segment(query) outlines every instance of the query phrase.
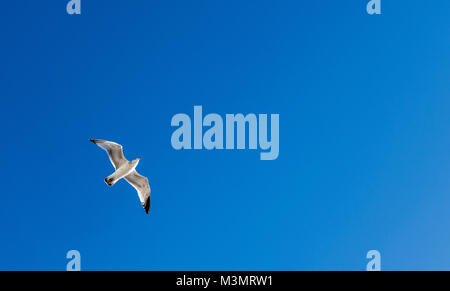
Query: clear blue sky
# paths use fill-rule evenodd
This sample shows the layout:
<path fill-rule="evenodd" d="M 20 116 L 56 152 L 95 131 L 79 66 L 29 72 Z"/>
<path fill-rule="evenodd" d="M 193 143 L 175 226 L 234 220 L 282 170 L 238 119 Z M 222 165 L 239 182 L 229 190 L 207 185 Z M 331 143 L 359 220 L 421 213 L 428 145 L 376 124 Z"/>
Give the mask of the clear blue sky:
<path fill-rule="evenodd" d="M 0 123 L 2 160 L 0 218 L 0 270 L 65 270 L 67 250 L 80 250 L 83 270 L 365 270 L 367 250 L 380 250 L 384 270 L 450 269 L 450 30 L 450 1 L 383 0 L 383 16 L 368 16 L 365 11 L 366 1 L 233 0 L 229 1 L 196 0 L 132 1 L 83 0 L 82 16 L 68 16 L 65 11 L 66 1 L 26 1 L 2 2 L 0 24 Z M 205 113 L 280 113 L 280 155 L 276 161 L 260 161 L 258 151 L 175 151 L 170 145 L 172 115 L 192 112 L 194 105 L 202 105 Z M 138 170 L 150 178 L 152 190 L 152 214 L 146 217 L 133 189 L 123 180 L 110 189 L 102 179 L 113 172 L 105 153 L 89 142 L 89 138 L 110 139 L 124 144 L 126 158 L 142 157 Z"/>

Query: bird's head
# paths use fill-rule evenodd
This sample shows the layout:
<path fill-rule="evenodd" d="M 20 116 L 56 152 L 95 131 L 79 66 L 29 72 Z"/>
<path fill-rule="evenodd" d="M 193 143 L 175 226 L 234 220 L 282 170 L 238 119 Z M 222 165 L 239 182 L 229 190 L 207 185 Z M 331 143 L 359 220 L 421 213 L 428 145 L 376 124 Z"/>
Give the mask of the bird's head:
<path fill-rule="evenodd" d="M 133 160 L 132 163 L 138 164 L 139 162 L 142 158 L 143 157 L 139 157 L 139 158 Z"/>

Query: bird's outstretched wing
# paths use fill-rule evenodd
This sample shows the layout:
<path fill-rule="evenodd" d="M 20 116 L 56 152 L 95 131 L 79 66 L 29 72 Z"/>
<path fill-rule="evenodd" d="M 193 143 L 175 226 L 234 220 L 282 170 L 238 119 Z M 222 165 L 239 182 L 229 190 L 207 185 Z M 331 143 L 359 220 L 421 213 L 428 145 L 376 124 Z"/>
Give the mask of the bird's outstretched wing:
<path fill-rule="evenodd" d="M 137 190 L 139 198 L 147 214 L 149 213 L 151 201 L 151 190 L 150 188 L 148 179 L 135 171 L 134 171 L 125 177 L 126 181 L 130 184 Z"/>
<path fill-rule="evenodd" d="M 127 162 L 128 162 L 125 158 L 123 154 L 123 150 L 121 145 L 113 142 L 102 140 L 91 139 L 90 141 L 97 145 L 106 151 L 107 151 L 110 160 L 116 170 L 122 165 Z"/>

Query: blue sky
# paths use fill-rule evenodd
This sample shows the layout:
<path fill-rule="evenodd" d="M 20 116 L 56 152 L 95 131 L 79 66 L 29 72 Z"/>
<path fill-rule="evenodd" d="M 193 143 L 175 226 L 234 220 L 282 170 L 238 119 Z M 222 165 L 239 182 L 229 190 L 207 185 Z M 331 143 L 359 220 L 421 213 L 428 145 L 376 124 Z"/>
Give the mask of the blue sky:
<path fill-rule="evenodd" d="M 83 0 L 81 16 L 68 16 L 65 11 L 66 1 L 10 1 L 2 4 L 0 60 L 0 109 L 2 165 L 0 270 L 65 270 L 67 250 L 80 250 L 83 270 L 365 270 L 367 251 L 380 250 L 383 270 L 448 270 L 450 266 L 450 178 L 450 84 L 450 37 L 449 1 L 383 1 L 383 16 L 368 16 L 365 11 L 366 1 L 274 1 L 262 0 L 200 1 L 129 1 Z M 280 114 L 280 155 L 276 161 L 260 161 L 258 151 L 175 151 L 170 144 L 172 116 L 180 112 L 192 115 L 194 105 L 202 105 L 204 113 L 276 113 Z M 124 144 L 127 159 L 143 156 L 137 170 L 149 177 L 152 190 L 152 215 L 146 216 L 133 189 L 123 180 L 110 189 L 102 180 L 113 171 L 105 153 L 88 141 L 90 137 L 112 140 Z"/>

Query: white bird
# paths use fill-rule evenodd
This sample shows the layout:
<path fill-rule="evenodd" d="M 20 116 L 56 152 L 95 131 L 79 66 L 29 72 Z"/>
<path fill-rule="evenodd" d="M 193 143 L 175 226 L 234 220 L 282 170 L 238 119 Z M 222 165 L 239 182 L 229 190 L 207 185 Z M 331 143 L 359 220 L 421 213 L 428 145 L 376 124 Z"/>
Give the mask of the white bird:
<path fill-rule="evenodd" d="M 147 215 L 150 209 L 151 195 L 151 191 L 148 179 L 138 173 L 135 169 L 140 161 L 141 157 L 131 161 L 131 162 L 126 159 L 123 154 L 123 147 L 119 144 L 109 141 L 93 139 L 90 139 L 90 141 L 105 150 L 108 154 L 110 160 L 116 171 L 111 175 L 104 179 L 107 185 L 112 186 L 118 181 L 123 178 L 137 190 L 140 201 L 146 212 Z"/>

